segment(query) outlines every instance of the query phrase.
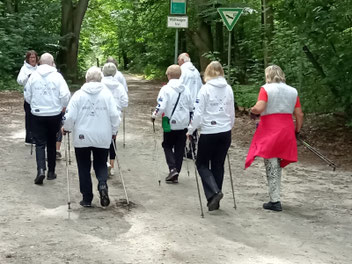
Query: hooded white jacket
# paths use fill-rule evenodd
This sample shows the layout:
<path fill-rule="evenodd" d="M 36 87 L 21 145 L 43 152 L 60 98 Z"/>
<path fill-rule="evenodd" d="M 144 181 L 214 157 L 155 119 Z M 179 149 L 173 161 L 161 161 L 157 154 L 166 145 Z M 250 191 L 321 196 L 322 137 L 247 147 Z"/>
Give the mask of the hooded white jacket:
<path fill-rule="evenodd" d="M 72 96 L 63 119 L 64 126 L 64 130 L 69 131 L 73 131 L 73 138 L 74 146 L 78 148 L 89 147 L 103 148 L 108 149 L 110 146 L 112 135 L 116 135 L 120 122 L 119 112 L 114 99 L 110 91 L 100 82 L 90 82 L 85 84 Z"/>
<path fill-rule="evenodd" d="M 191 62 L 185 62 L 180 66 L 181 68 L 181 74 L 182 72 L 180 79 L 183 85 L 189 90 L 193 104 L 194 104 L 198 93 L 202 85 L 202 80 L 198 71 Z"/>
<path fill-rule="evenodd" d="M 25 99 L 31 106 L 31 114 L 38 116 L 52 116 L 59 115 L 64 107 L 66 107 L 70 98 L 70 92 L 68 88 L 67 84 L 61 74 L 57 72 L 56 68 L 46 64 L 44 64 L 37 67 L 37 70 L 32 73 L 27 82 L 24 89 L 24 95 Z"/>
<path fill-rule="evenodd" d="M 24 60 L 24 65 L 22 66 L 17 78 L 17 83 L 20 85 L 25 86 L 27 82 L 30 75 L 37 69 L 37 65 L 35 66 L 34 67 L 25 61 Z"/>
<path fill-rule="evenodd" d="M 128 92 L 128 88 L 127 83 L 125 78 L 121 72 L 117 70 L 117 71 L 114 77 L 116 80 L 122 84 L 126 92 L 127 94 Z"/>
<path fill-rule="evenodd" d="M 188 133 L 191 134 L 197 129 L 199 129 L 201 134 L 212 134 L 224 132 L 231 130 L 234 124 L 235 119 L 234 98 L 232 89 L 223 77 L 219 77 L 210 80 L 204 85 L 203 85 L 198 94 L 196 99 L 194 115 L 192 120 L 188 128 Z"/>
<path fill-rule="evenodd" d="M 123 85 L 114 78 L 116 77 L 110 76 L 106 76 L 108 77 L 103 77 L 101 82 L 110 90 L 114 98 L 118 108 L 119 112 L 123 111 L 122 110 L 128 106 L 128 96 Z"/>
<path fill-rule="evenodd" d="M 171 79 L 166 85 L 162 87 L 159 93 L 157 101 L 159 102 L 154 113 L 154 116 L 164 113 L 170 120 L 171 130 L 181 130 L 187 128 L 190 120 L 190 113 L 193 109 L 193 103 L 188 89 L 182 84 L 180 79 Z M 178 103 L 173 114 L 171 118 L 170 117 L 180 93 L 180 97 Z"/>

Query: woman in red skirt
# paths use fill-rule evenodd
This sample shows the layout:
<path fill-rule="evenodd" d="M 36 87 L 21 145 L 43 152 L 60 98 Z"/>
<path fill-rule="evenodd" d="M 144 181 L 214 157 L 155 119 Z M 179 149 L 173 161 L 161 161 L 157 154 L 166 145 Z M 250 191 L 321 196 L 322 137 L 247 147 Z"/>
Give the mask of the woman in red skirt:
<path fill-rule="evenodd" d="M 280 67 L 276 65 L 272 65 L 265 69 L 266 84 L 261 87 L 259 94 L 257 103 L 251 109 L 251 115 L 260 115 L 260 120 L 249 149 L 244 168 L 248 168 L 257 156 L 264 158 L 269 189 L 270 202 L 262 204 L 264 209 L 276 211 L 282 211 L 280 199 L 281 172 L 282 168 L 293 162 L 297 162 L 297 147 L 295 134 L 300 132 L 303 122 L 303 115 L 297 91 L 296 89 L 286 84 L 285 74 Z M 295 118 L 296 122 L 293 121 L 292 114 Z"/>

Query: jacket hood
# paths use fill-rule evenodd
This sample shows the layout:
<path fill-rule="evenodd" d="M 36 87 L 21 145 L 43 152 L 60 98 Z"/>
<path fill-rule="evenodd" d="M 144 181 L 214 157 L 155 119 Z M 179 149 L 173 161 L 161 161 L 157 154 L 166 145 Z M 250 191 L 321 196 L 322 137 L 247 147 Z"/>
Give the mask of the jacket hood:
<path fill-rule="evenodd" d="M 224 88 L 228 85 L 227 82 L 224 77 L 219 77 L 212 79 L 207 82 L 207 84 L 211 85 L 218 88 Z"/>
<path fill-rule="evenodd" d="M 37 69 L 37 65 L 33 66 L 28 63 L 25 61 L 24 62 L 24 66 L 25 64 L 26 68 L 30 69 L 34 69 L 32 68 Z"/>
<path fill-rule="evenodd" d="M 37 68 L 36 72 L 42 76 L 44 77 L 50 74 L 50 73 L 57 72 L 57 69 L 55 67 L 45 64 L 41 65 L 40 64 Z"/>
<path fill-rule="evenodd" d="M 81 87 L 81 91 L 82 90 L 89 94 L 95 94 L 100 92 L 105 86 L 103 83 L 99 82 L 88 82 L 90 83 L 86 83 Z"/>
<path fill-rule="evenodd" d="M 111 90 L 112 90 L 117 87 L 118 87 L 120 83 L 118 82 L 120 81 L 116 80 L 113 76 L 106 76 L 108 77 L 103 77 L 102 82 L 105 85 Z"/>
<path fill-rule="evenodd" d="M 195 71 L 196 69 L 192 63 L 193 62 L 186 62 L 181 65 L 181 69 L 187 69 L 191 71 Z"/>
<path fill-rule="evenodd" d="M 185 86 L 182 83 L 180 79 L 171 79 L 170 81 L 169 79 L 168 85 L 174 89 L 177 93 L 181 93 L 185 90 Z"/>

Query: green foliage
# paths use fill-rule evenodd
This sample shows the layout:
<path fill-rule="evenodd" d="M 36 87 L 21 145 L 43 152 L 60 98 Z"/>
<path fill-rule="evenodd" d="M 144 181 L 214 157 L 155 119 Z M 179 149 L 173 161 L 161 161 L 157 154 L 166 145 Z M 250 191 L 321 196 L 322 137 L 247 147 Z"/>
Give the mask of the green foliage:
<path fill-rule="evenodd" d="M 235 101 L 237 105 L 243 107 L 248 108 L 252 107 L 256 103 L 258 96 L 260 86 L 256 85 L 235 85 L 232 87 L 234 93 Z"/>

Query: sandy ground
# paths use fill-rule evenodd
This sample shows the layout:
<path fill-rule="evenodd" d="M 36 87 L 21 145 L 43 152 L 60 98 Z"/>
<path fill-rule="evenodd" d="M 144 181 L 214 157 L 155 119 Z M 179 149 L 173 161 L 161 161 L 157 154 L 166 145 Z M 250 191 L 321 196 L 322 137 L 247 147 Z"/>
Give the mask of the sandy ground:
<path fill-rule="evenodd" d="M 220 210 L 208 213 L 202 189 L 201 194 L 205 218 L 200 218 L 200 208 L 192 160 L 184 164 L 180 177 L 180 184 L 167 186 L 164 182 L 167 170 L 161 146 L 162 135 L 159 119 L 155 135 L 149 118 L 160 84 L 144 81 L 136 77 L 128 76 L 130 102 L 126 118 L 126 148 L 122 147 L 123 135 L 121 128 L 118 139 L 119 158 L 131 205 L 126 207 L 125 198 L 118 172 L 109 181 L 111 205 L 105 209 L 100 206 L 96 184 L 94 190 L 93 208 L 81 208 L 78 203 L 81 199 L 78 186 L 77 168 L 74 160 L 69 167 L 69 173 L 72 209 L 68 212 L 66 169 L 64 160 L 57 162 L 57 179 L 53 181 L 45 180 L 43 186 L 38 186 L 33 183 L 36 173 L 35 156 L 30 154 L 30 148 L 24 145 L 24 119 L 22 94 L 0 92 L 0 158 L 2 188 L 0 192 L 0 263 L 182 263 L 278 263 L 282 264 L 305 263 L 352 263 L 352 257 L 352 171 L 348 169 L 338 169 L 334 172 L 322 162 L 291 164 L 284 170 L 282 196 L 283 211 L 278 213 L 262 210 L 262 203 L 268 200 L 267 189 L 263 162 L 259 158 L 247 171 L 243 170 L 248 144 L 239 135 L 250 139 L 251 135 L 242 125 L 248 117 L 239 117 L 233 132 L 233 141 L 229 152 L 234 180 L 237 210 L 234 209 L 228 166 L 225 173 L 224 194 Z M 75 157 L 71 147 L 71 156 Z"/>

